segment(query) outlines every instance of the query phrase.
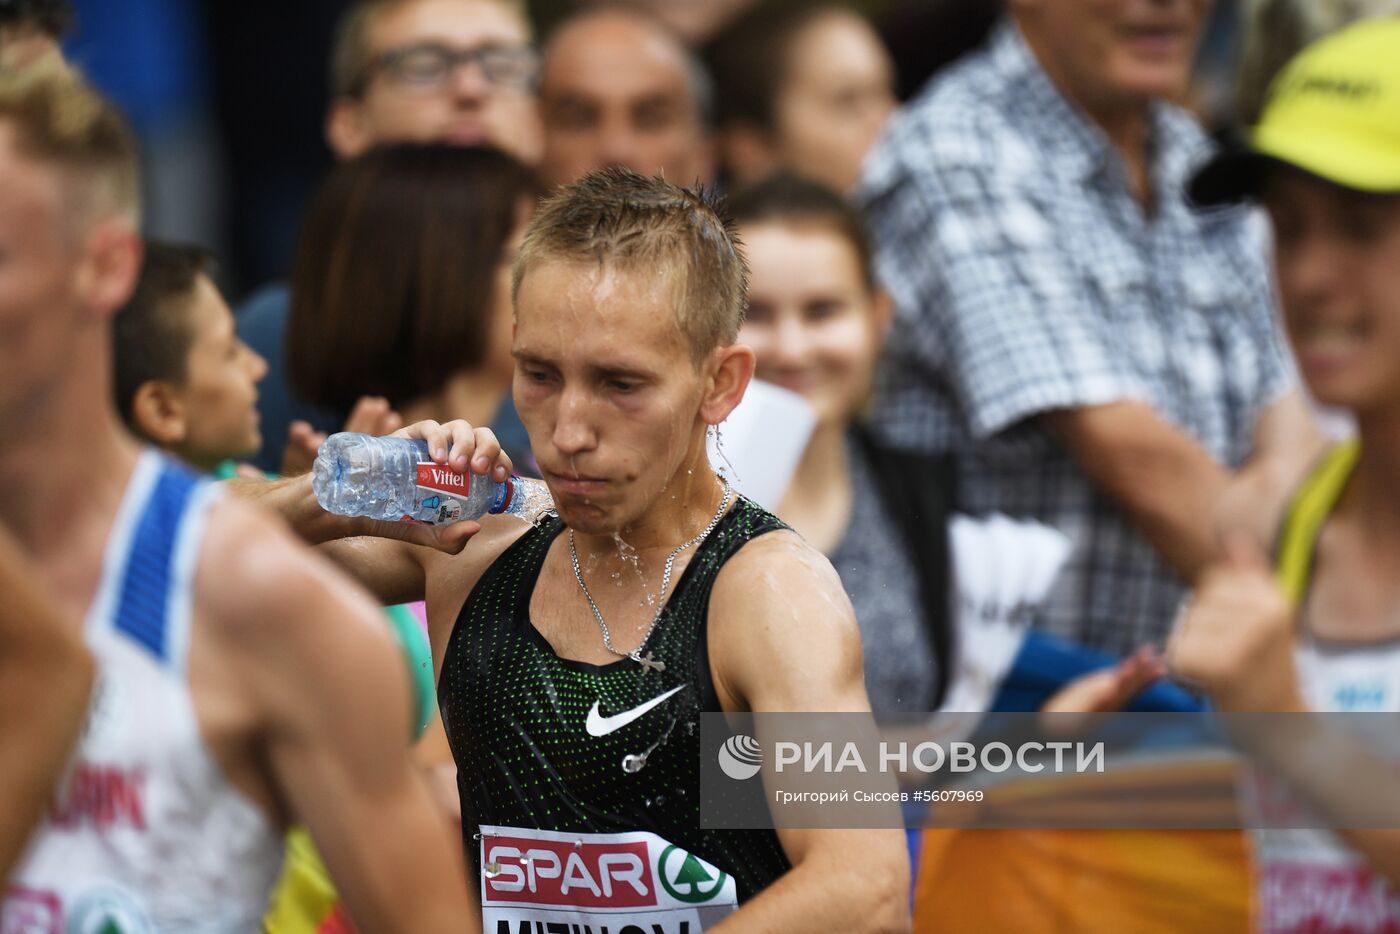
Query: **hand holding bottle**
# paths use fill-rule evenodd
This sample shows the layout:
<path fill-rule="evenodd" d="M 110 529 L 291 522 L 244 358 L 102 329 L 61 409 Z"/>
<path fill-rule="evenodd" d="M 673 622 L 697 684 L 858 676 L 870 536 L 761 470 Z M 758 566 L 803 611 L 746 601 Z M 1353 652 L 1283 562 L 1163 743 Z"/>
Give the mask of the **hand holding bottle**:
<path fill-rule="evenodd" d="M 461 438 L 454 438 L 451 448 L 434 433 L 435 423 L 420 423 L 399 436 L 376 437 L 359 433 L 338 433 L 323 443 L 313 471 L 313 487 L 320 507 L 335 514 L 393 522 L 404 521 L 433 526 L 445 526 L 476 519 L 488 513 L 516 515 L 530 522 L 538 521 L 553 505 L 543 484 L 508 475 L 509 462 L 490 431 L 463 425 Z M 457 444 L 468 436 L 473 444 L 470 450 Z"/>

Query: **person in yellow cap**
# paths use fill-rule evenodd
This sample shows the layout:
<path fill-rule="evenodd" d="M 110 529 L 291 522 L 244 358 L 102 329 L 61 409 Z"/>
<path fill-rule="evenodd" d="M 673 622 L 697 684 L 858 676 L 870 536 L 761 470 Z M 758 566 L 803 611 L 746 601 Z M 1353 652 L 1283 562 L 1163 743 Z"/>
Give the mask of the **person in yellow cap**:
<path fill-rule="evenodd" d="M 1169 662 L 1179 676 L 1201 686 L 1223 711 L 1400 711 L 1400 438 L 1400 43 L 1400 16 L 1357 23 L 1308 47 L 1277 76 L 1248 144 L 1218 155 L 1192 180 L 1191 196 L 1203 206 L 1254 197 L 1268 211 L 1275 233 L 1277 279 L 1286 328 L 1303 377 L 1318 402 L 1350 411 L 1358 428 L 1357 439 L 1334 446 L 1278 507 L 1259 502 L 1260 533 L 1231 541 L 1228 558 L 1204 576 L 1168 647 Z M 1400 830 L 1352 829 L 1341 831 L 1259 831 L 1256 835 L 1260 920 L 1266 931 L 1391 931 L 1400 929 Z M 1379 789 L 1391 801 L 1400 765 L 1378 762 L 1382 747 L 1352 743 L 1297 717 L 1291 745 L 1309 752 L 1275 759 L 1292 784 L 1281 787 L 1259 776 L 1254 790 L 1263 822 L 1304 800 L 1334 821 L 1359 796 Z"/>

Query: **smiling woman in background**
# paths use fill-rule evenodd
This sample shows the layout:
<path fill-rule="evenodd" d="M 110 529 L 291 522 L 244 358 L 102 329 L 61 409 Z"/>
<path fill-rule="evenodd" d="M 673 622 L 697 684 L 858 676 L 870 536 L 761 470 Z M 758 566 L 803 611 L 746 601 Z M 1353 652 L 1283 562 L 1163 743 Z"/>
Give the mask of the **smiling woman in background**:
<path fill-rule="evenodd" d="M 890 321 L 891 301 L 874 283 L 868 242 L 860 219 L 834 192 L 791 175 L 781 175 L 735 194 L 728 203 L 750 266 L 749 306 L 739 339 L 756 351 L 758 377 L 801 394 L 816 412 L 817 426 L 776 513 L 832 560 L 851 598 L 862 631 L 867 689 L 876 712 L 933 710 L 946 687 L 948 663 L 946 492 L 952 478 L 945 462 L 932 457 L 894 452 L 878 444 L 857 420 L 870 393 L 875 363 Z"/>

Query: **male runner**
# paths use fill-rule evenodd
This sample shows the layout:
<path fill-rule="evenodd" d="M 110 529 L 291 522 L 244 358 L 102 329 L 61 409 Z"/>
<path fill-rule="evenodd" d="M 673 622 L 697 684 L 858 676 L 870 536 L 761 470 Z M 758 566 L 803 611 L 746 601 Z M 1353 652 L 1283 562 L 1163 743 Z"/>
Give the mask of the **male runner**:
<path fill-rule="evenodd" d="M 131 141 L 114 110 L 75 78 L 52 68 L 0 77 L 0 522 L 28 554 L 59 616 L 77 621 L 99 667 L 94 699 L 72 768 L 4 895 L 0 931 L 246 931 L 256 928 L 280 860 L 280 830 L 292 816 L 307 824 L 326 850 L 356 918 L 366 930 L 458 931 L 473 928 L 453 850 L 409 764 L 410 701 L 397 651 L 369 601 L 255 508 L 218 499 L 186 471 L 132 441 L 118 422 L 111 396 L 110 317 L 130 295 L 140 262 L 135 160 Z"/>
<path fill-rule="evenodd" d="M 312 540 L 368 531 L 440 546 L 438 551 L 380 538 L 336 542 L 329 550 L 386 601 L 426 595 L 444 719 L 458 764 L 466 843 L 479 868 L 488 931 L 536 930 L 532 921 L 676 932 L 709 925 L 737 901 L 741 907 L 715 928 L 724 931 L 882 931 L 906 929 L 908 869 L 901 833 L 890 831 L 702 831 L 698 825 L 699 714 L 704 711 L 867 711 L 858 629 L 840 583 L 827 561 L 777 520 L 718 480 L 706 459 L 705 428 L 721 422 L 741 399 L 755 365 L 751 349 L 734 343 L 743 311 L 746 273 L 731 233 L 701 196 L 623 169 L 608 169 L 565 189 L 537 211 L 516 266 L 515 399 L 560 518 L 536 528 L 511 520 L 465 522 L 433 534 L 421 527 L 340 520 L 317 511 L 306 478 L 240 488 L 273 503 Z M 489 430 L 424 422 L 402 432 L 427 439 L 436 462 L 501 477 L 510 465 Z M 635 913 L 597 913 L 629 904 Z"/>

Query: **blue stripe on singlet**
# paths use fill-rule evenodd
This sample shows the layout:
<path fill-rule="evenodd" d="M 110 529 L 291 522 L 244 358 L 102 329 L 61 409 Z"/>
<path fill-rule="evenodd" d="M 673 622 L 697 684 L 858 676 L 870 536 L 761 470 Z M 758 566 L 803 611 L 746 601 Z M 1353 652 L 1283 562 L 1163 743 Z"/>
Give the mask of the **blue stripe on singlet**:
<path fill-rule="evenodd" d="M 188 470 L 167 462 L 161 465 L 161 473 L 136 524 L 115 613 L 115 628 L 147 648 L 162 662 L 171 662 L 168 634 L 174 555 L 179 531 L 192 495 L 199 485 L 198 477 Z"/>

